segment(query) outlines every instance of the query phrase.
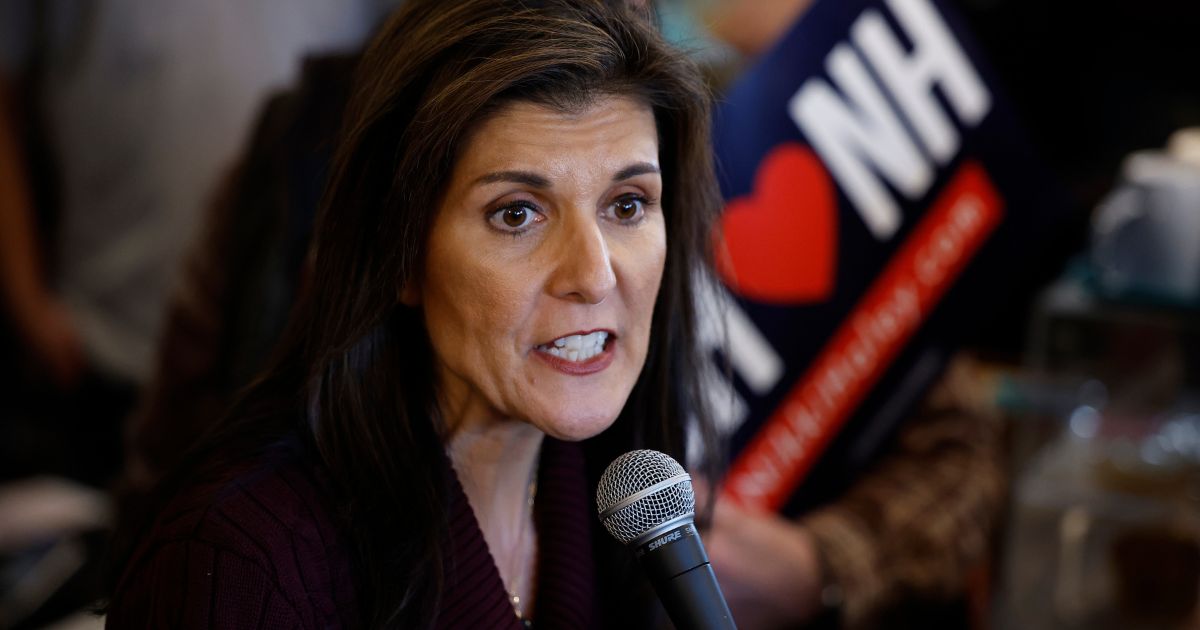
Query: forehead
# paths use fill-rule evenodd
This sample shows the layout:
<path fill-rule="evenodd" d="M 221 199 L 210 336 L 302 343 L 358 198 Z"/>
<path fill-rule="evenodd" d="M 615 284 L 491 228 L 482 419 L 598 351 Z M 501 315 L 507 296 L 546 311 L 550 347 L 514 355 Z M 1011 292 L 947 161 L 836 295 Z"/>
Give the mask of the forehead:
<path fill-rule="evenodd" d="M 649 106 L 634 98 L 625 96 L 603 96 L 576 110 L 566 111 L 526 101 L 518 101 L 506 105 L 481 124 L 470 137 L 455 169 L 457 176 L 468 177 L 499 169 L 523 169 L 540 171 L 552 177 L 573 175 L 580 167 L 596 172 L 621 169 L 633 160 L 658 164 L 658 138 L 653 112 Z"/>

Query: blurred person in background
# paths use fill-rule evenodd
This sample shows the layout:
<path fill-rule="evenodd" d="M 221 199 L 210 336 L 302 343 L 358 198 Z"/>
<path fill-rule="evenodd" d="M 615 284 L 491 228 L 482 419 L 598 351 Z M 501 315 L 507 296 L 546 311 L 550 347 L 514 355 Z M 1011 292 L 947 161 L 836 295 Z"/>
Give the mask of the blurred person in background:
<path fill-rule="evenodd" d="M 730 502 L 718 498 L 706 544 L 714 567 L 740 628 L 963 628 L 980 627 L 986 612 L 989 564 L 1008 490 L 1002 419 L 979 398 L 984 371 L 977 361 L 964 354 L 955 360 L 941 382 L 918 409 L 911 412 L 877 462 L 858 478 L 843 496 L 794 520 L 771 514 L 747 511 Z"/>
<path fill-rule="evenodd" d="M 95 486 L 105 486 L 122 466 L 122 422 L 153 375 L 151 354 L 161 333 L 164 306 L 185 246 L 196 234 L 202 211 L 242 142 L 253 113 L 267 92 L 290 82 L 306 53 L 356 48 L 394 0 L 280 1 L 269 2 L 125 0 L 10 0 L 0 6 L 0 628 L 16 623 L 36 625 L 87 605 L 99 595 L 94 577 L 102 547 L 91 533 L 108 521 L 108 503 L 94 489 L 30 476 L 56 473 Z M 61 563 L 63 549 L 72 549 L 69 562 Z"/>
<path fill-rule="evenodd" d="M 852 627 L 962 627 L 967 618 L 954 612 L 969 581 L 971 598 L 988 595 L 980 560 L 986 558 L 1006 506 L 1009 481 L 1008 424 L 996 416 L 995 403 L 981 404 L 980 364 L 960 361 L 922 407 L 908 419 L 886 454 L 841 498 L 793 521 L 718 504 L 707 548 L 742 627 L 789 627 L 822 614 L 829 623 Z M 1002 88 L 1020 114 L 1039 153 L 1072 195 L 1048 246 L 1015 284 L 1027 288 L 1008 299 L 975 341 L 1008 368 L 1020 365 L 1035 296 L 1062 272 L 1065 261 L 1084 247 L 1094 206 L 1112 186 L 1129 151 L 1165 145 L 1169 135 L 1181 128 L 1200 125 L 1200 85 L 1181 61 L 1200 55 L 1200 5 L 1167 1 L 1144 3 L 1106 3 L 1083 16 L 1076 5 L 998 0 L 959 0 L 947 3 L 964 17 L 988 55 Z M 749 58 L 766 52 L 813 1 L 696 0 L 715 35 Z M 1135 578 L 1143 586 L 1180 576 L 1180 565 L 1194 564 L 1195 542 L 1186 554 Z M 1128 608 L 1151 608 L 1188 588 L 1189 577 L 1122 605 Z M 1029 573 L 1045 573 L 1056 547 L 1052 535 L 1032 546 Z M 1110 332 L 1095 342 L 1083 342 L 1067 353 L 1087 356 L 1124 337 Z M 1083 624 L 1129 625 L 1113 605 Z M 1087 570 L 1095 584 L 1104 581 L 1103 560 L 1088 556 Z M 987 626 L 987 610 L 973 605 L 973 626 Z M 1164 389 L 1161 375 L 1139 374 L 1137 379 Z M 1166 302 L 1154 300 L 1154 318 L 1160 322 Z M 1134 344 L 1141 350 L 1155 345 L 1142 335 Z M 1050 619 L 1062 611 L 1046 610 L 1032 616 Z M 1090 321 L 1099 313 L 1072 305 Z M 1132 258 L 1144 260 L 1163 253 L 1146 251 Z M 1172 349 L 1174 354 L 1195 359 L 1186 349 Z M 1055 586 L 1044 600 L 1062 598 Z M 1112 596 L 1088 593 L 1100 601 Z"/>
<path fill-rule="evenodd" d="M 359 53 L 311 57 L 305 61 L 298 84 L 271 96 L 260 111 L 242 152 L 205 212 L 202 223 L 181 264 L 180 276 L 170 297 L 152 377 L 128 422 L 125 488 L 131 499 L 150 488 L 223 413 L 237 393 L 265 366 L 297 298 L 311 273 L 309 247 L 314 219 Z"/>
<path fill-rule="evenodd" d="M 979 400 L 981 364 L 965 354 L 954 361 L 942 381 L 908 417 L 878 459 L 841 497 L 796 519 L 748 511 L 719 498 L 705 544 L 739 626 L 745 630 L 800 627 L 885 628 L 964 628 L 981 623 L 985 611 L 988 563 L 1007 496 L 1007 484 L 1002 420 Z M 743 55 L 728 62 L 736 66 L 770 48 L 811 6 L 814 0 L 704 0 L 694 3 L 711 35 Z M 737 72 L 715 68 L 710 76 L 736 78 Z"/>
<path fill-rule="evenodd" d="M 195 232 L 202 208 L 240 143 L 255 107 L 269 88 L 287 83 L 304 51 L 353 47 L 363 39 L 388 1 L 366 0 L 247 3 L 230 1 L 182 2 L 119 0 L 86 3 L 52 0 L 5 2 L 0 10 L 0 76 L 6 88 L 2 141 L 4 253 L 0 260 L 8 345 L 22 353 L 4 357 L 4 371 L 33 384 L 34 395 L 19 386 L 6 406 L 4 453 L 9 476 L 65 465 L 69 474 L 101 484 L 118 466 L 118 424 L 150 375 L 152 352 L 161 329 L 163 308 L 184 246 Z M 77 447 L 66 446 L 73 436 L 83 438 Z M 71 453 L 56 457 L 51 452 L 65 449 Z"/>

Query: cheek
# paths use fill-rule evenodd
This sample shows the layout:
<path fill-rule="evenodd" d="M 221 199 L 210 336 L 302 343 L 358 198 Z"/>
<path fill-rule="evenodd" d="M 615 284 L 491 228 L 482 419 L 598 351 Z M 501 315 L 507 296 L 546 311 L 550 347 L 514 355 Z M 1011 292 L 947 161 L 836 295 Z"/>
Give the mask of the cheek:
<path fill-rule="evenodd" d="M 631 241 L 625 249 L 624 256 L 624 299 L 636 324 L 635 329 L 641 333 L 641 346 L 647 343 L 653 312 L 661 285 L 665 265 L 667 248 L 665 232 L 660 222 L 637 234 L 638 238 Z"/>
<path fill-rule="evenodd" d="M 667 248 L 665 229 L 660 218 L 645 235 L 644 241 L 638 250 L 633 273 L 636 277 L 634 281 L 638 287 L 637 304 L 642 308 L 647 309 L 647 326 L 649 313 L 653 308 L 659 292 L 665 267 Z"/>
<path fill-rule="evenodd" d="M 466 372 L 504 355 L 488 350 L 511 342 L 517 323 L 523 320 L 524 305 L 528 300 L 517 277 L 504 262 L 490 258 L 474 247 L 451 246 L 432 249 L 427 264 L 424 307 L 426 323 L 436 355 L 456 372 Z M 461 246 L 467 238 L 455 243 Z"/>

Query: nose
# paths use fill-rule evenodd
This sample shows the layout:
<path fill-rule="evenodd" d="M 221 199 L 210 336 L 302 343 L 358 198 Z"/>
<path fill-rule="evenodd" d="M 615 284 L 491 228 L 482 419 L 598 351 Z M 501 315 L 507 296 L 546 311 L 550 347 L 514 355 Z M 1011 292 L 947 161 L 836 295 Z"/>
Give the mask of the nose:
<path fill-rule="evenodd" d="M 607 241 L 602 228 L 595 219 L 579 218 L 564 226 L 556 248 L 554 269 L 548 283 L 548 289 L 555 297 L 585 304 L 600 304 L 616 287 L 616 278 Z"/>

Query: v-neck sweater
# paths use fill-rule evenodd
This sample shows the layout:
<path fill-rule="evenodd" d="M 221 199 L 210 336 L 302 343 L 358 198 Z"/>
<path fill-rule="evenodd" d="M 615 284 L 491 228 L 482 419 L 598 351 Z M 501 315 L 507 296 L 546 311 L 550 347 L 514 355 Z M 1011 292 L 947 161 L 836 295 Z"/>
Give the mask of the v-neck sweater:
<path fill-rule="evenodd" d="M 160 517 L 127 566 L 112 600 L 107 619 L 107 628 L 362 628 L 349 547 L 334 521 L 328 487 L 293 444 L 219 486 L 197 486 L 183 492 Z M 547 437 L 541 449 L 534 514 L 539 546 L 533 619 L 536 628 L 595 628 L 600 626 L 595 563 L 591 545 L 593 522 L 581 446 Z M 473 511 L 448 461 L 450 486 L 444 586 L 435 621 L 436 627 L 522 629 Z"/>

